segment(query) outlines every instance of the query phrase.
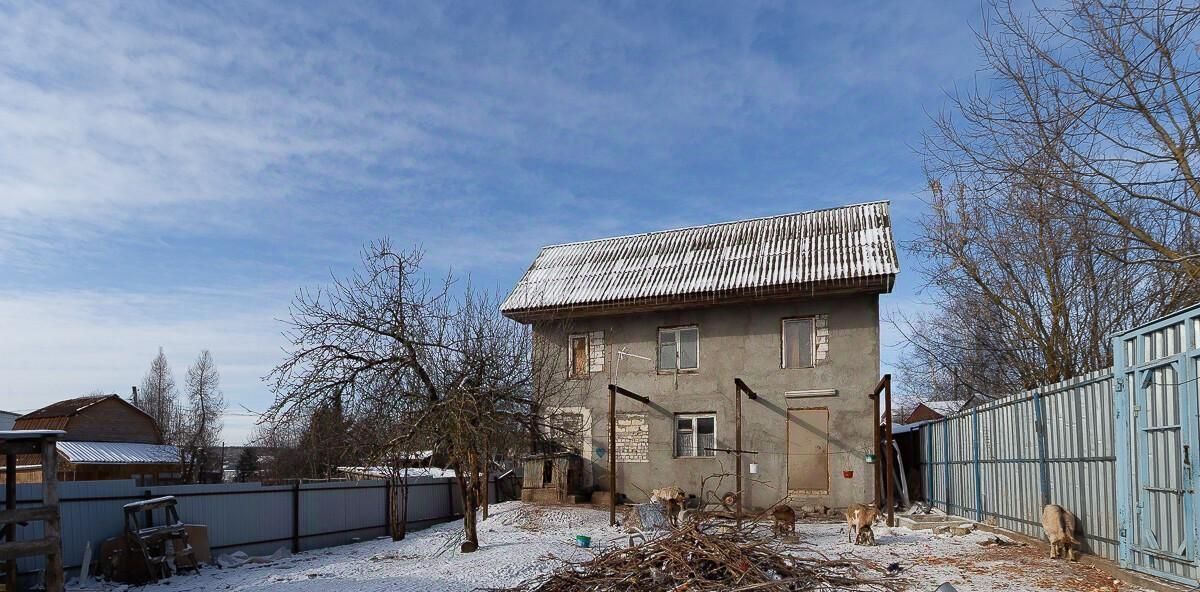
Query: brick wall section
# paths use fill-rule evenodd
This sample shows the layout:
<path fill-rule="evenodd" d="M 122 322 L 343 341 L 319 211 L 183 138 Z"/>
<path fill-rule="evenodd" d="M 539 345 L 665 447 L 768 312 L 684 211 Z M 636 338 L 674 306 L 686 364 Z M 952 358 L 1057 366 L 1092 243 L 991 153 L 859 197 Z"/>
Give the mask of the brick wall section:
<path fill-rule="evenodd" d="M 645 413 L 617 413 L 616 418 L 616 462 L 637 463 L 643 463 L 648 462 L 649 434 Z"/>
<path fill-rule="evenodd" d="M 816 315 L 815 321 L 816 345 L 815 362 L 825 361 L 828 356 L 830 330 L 828 325 L 829 315 L 827 314 Z"/>

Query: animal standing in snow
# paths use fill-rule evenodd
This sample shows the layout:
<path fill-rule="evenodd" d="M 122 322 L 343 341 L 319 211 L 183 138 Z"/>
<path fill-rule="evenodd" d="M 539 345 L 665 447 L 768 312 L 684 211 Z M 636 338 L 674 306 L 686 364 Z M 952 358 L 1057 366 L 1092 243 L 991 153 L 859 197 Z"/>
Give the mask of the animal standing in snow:
<path fill-rule="evenodd" d="M 1052 559 L 1063 556 L 1071 561 L 1078 557 L 1074 547 L 1077 541 L 1074 537 L 1076 526 L 1076 517 L 1061 506 L 1054 504 L 1048 504 L 1043 509 L 1041 521 L 1044 531 L 1050 543 L 1050 558 Z"/>
<path fill-rule="evenodd" d="M 794 535 L 795 529 L 796 514 L 793 508 L 785 504 L 777 506 L 772 512 L 774 522 L 774 532 L 777 536 Z"/>
<path fill-rule="evenodd" d="M 660 503 L 665 509 L 667 513 L 669 521 L 673 526 L 678 525 L 678 516 L 685 500 L 686 496 L 682 489 L 676 486 L 670 486 L 652 490 L 650 498 L 652 502 Z"/>
<path fill-rule="evenodd" d="M 857 545 L 874 545 L 875 541 L 872 528 L 879 511 L 872 505 L 854 503 L 848 506 L 846 512 L 846 518 L 848 529 L 848 542 L 852 542 Z"/>

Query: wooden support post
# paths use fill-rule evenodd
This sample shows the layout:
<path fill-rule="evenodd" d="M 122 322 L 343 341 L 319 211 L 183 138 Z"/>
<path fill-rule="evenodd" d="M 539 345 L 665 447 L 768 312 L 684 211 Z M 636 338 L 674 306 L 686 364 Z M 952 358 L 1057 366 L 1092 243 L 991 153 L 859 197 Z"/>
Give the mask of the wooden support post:
<path fill-rule="evenodd" d="M 9 452 L 5 454 L 6 462 L 6 481 L 5 485 L 6 499 L 6 510 L 15 512 L 17 491 L 16 484 L 16 454 Z M 6 590 L 17 591 L 17 564 L 15 559 L 11 559 L 6 562 Z M 9 523 L 4 526 L 5 542 L 15 541 L 16 533 L 16 524 Z"/>
<path fill-rule="evenodd" d="M 54 516 L 44 521 L 44 539 L 55 540 L 54 548 L 46 555 L 45 576 L 45 588 L 47 592 L 62 592 L 66 586 L 62 553 L 60 516 L 58 510 L 57 471 L 57 456 L 56 437 L 42 438 L 42 502 L 45 507 L 54 509 Z"/>
<path fill-rule="evenodd" d="M 735 439 L 736 503 L 735 516 L 737 529 L 741 530 L 744 510 L 743 495 L 742 456 L 743 452 L 742 437 L 742 421 L 741 398 L 743 394 L 752 400 L 757 400 L 757 394 L 751 389 L 739 378 L 735 378 Z"/>
<path fill-rule="evenodd" d="M 743 511 L 742 454 L 742 422 L 741 399 L 741 388 L 735 383 L 735 467 L 736 477 L 735 484 L 736 500 L 735 515 L 736 527 L 739 531 L 742 527 Z"/>
<path fill-rule="evenodd" d="M 615 416 L 616 410 L 616 395 L 621 395 L 648 405 L 651 401 L 646 397 L 637 394 L 610 383 L 608 387 L 610 396 L 609 407 L 609 416 L 610 420 L 609 433 L 609 494 L 610 526 L 616 526 L 616 489 L 617 485 L 616 462 L 616 420 Z"/>
<path fill-rule="evenodd" d="M 610 526 L 616 526 L 616 499 L 617 495 L 616 460 L 616 453 L 615 449 L 616 441 L 616 421 L 615 417 L 616 407 L 616 386 L 612 384 L 608 385 L 609 393 L 609 448 L 608 452 L 609 456 L 609 502 Z"/>
<path fill-rule="evenodd" d="M 895 526 L 894 514 L 895 498 L 895 458 L 894 443 L 892 429 L 892 410 L 891 377 L 889 373 L 883 376 L 884 385 L 885 403 L 886 449 L 887 468 L 886 473 L 887 515 L 887 525 L 891 527 Z"/>
<path fill-rule="evenodd" d="M 873 393 L 869 395 L 873 402 L 874 411 L 873 420 L 873 447 L 875 462 L 873 467 L 874 481 L 874 503 L 876 508 L 882 509 L 883 498 L 882 493 L 883 482 L 882 479 L 882 467 L 881 444 L 882 435 L 880 425 L 880 403 L 878 394 Z"/>

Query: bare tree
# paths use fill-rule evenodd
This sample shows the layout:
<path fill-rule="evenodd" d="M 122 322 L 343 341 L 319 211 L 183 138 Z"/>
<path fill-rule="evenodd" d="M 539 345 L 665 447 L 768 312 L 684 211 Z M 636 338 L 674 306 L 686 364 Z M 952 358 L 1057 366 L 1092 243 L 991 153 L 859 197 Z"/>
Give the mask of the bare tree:
<path fill-rule="evenodd" d="M 204 471 L 211 469 L 215 459 L 211 458 L 211 451 L 219 444 L 222 427 L 222 415 L 225 409 L 225 402 L 219 386 L 219 373 L 209 350 L 205 349 L 201 351 L 196 360 L 188 369 L 185 383 L 189 404 L 182 442 L 185 481 L 195 482 L 200 480 Z"/>
<path fill-rule="evenodd" d="M 154 419 L 163 435 L 165 442 L 169 444 L 177 444 L 177 435 L 174 430 L 179 412 L 178 389 L 163 349 L 160 347 L 157 356 L 153 359 L 149 368 L 143 379 L 137 403 L 139 407 Z"/>
<path fill-rule="evenodd" d="M 451 297 L 452 276 L 436 283 L 419 274 L 422 253 L 397 251 L 385 240 L 369 245 L 363 253 L 362 268 L 322 290 L 300 292 L 294 300 L 288 324 L 289 356 L 271 372 L 276 399 L 266 420 L 286 420 L 339 399 L 356 407 L 377 398 L 386 402 L 392 431 L 374 446 L 394 454 L 429 448 L 445 454 L 454 470 L 464 505 L 464 553 L 477 549 L 476 511 L 486 504 L 490 459 L 546 433 L 539 409 L 555 407 L 568 390 L 549 388 L 535 376 L 530 329 L 500 316 L 495 298 L 465 289 L 462 298 Z"/>
<path fill-rule="evenodd" d="M 950 108 L 936 119 L 924 147 L 930 180 L 929 212 L 920 219 L 921 236 L 908 247 L 922 257 L 932 309 L 925 314 L 892 318 L 909 345 L 902 369 L 907 391 L 922 398 L 973 399 L 1000 396 L 1109 365 L 1109 334 L 1193 302 L 1200 296 L 1200 188 L 1191 171 L 1200 143 L 1197 106 L 1200 65 L 1196 51 L 1197 9 L 1167 2 L 1140 4 L 1075 1 L 1060 9 L 1037 8 L 1025 15 L 1003 0 L 991 6 L 977 38 L 991 78 L 979 88 L 951 95 Z"/>

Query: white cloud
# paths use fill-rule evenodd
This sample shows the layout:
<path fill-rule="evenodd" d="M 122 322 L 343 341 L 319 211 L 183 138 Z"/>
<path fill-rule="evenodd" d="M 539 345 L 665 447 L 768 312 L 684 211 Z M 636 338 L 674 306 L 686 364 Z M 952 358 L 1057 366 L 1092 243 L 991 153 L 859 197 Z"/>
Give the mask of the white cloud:
<path fill-rule="evenodd" d="M 281 359 L 281 325 L 273 320 L 286 312 L 286 296 L 282 310 L 272 303 L 275 298 L 259 293 L 174 293 L 155 295 L 103 292 L 63 292 L 31 296 L 0 293 L 0 326 L 5 327 L 6 339 L 0 340 L 0 375 L 7 377 L 0 386 L 0 410 L 31 410 L 55 401 L 99 390 L 129 396 L 130 386 L 138 385 L 159 347 L 163 347 L 181 388 L 187 367 L 203 348 L 211 351 L 217 363 L 223 390 L 232 410 L 240 411 L 238 402 L 260 411 L 272 402 L 267 386 L 259 380 Z M 241 442 L 249 427 L 244 419 L 232 418 L 227 422 L 226 441 Z M 230 302 L 239 304 L 237 312 L 229 313 Z"/>

